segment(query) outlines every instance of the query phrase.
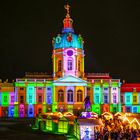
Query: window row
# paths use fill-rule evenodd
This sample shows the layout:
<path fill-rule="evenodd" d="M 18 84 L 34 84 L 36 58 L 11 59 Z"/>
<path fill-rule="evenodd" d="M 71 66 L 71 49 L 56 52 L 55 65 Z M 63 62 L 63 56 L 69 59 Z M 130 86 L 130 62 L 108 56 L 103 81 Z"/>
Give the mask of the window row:
<path fill-rule="evenodd" d="M 20 95 L 18 99 L 19 104 L 20 103 L 23 103 L 28 102 L 30 104 L 34 104 L 35 103 L 35 99 L 38 103 L 43 103 L 44 102 L 44 98 L 43 95 L 40 95 L 36 97 L 33 95 L 30 94 L 25 97 L 24 95 Z M 10 99 L 9 96 L 3 96 L 2 99 L 2 104 L 8 104 L 10 103 L 8 102 L 13 103 L 17 101 L 15 96 L 10 96 Z M 51 104 L 52 102 L 52 97 L 51 93 L 48 93 L 46 97 L 46 100 L 47 104 Z"/>
<path fill-rule="evenodd" d="M 95 94 L 94 97 L 94 103 L 95 103 L 99 104 L 101 100 L 101 96 L 98 95 L 100 94 Z M 103 103 L 105 104 L 109 103 L 109 96 L 107 95 L 103 95 L 102 99 L 103 97 Z M 113 103 L 117 103 L 117 95 L 116 94 L 112 96 L 112 101 Z"/>
<path fill-rule="evenodd" d="M 73 89 L 72 91 L 71 89 L 67 91 L 67 102 L 73 102 L 74 100 L 74 96 Z M 78 90 L 76 94 L 77 96 L 77 102 L 83 102 L 83 91 L 82 90 Z M 64 102 L 64 91 L 63 90 L 59 90 L 58 93 L 58 102 Z"/>
<path fill-rule="evenodd" d="M 43 87 L 37 87 L 38 90 L 43 90 L 45 88 Z M 29 87 L 28 90 L 34 90 L 34 87 Z M 20 90 L 25 90 L 25 88 L 24 87 L 20 87 Z M 51 90 L 50 86 L 49 88 L 48 86 L 47 90 Z"/>
<path fill-rule="evenodd" d="M 102 88 L 100 87 L 95 87 L 94 90 L 96 91 L 98 91 Z M 108 87 L 104 87 L 103 89 L 104 91 L 108 91 L 110 89 Z M 117 87 L 113 87 L 112 89 L 113 91 L 117 90 Z"/>
<path fill-rule="evenodd" d="M 133 96 L 132 97 L 129 93 L 129 95 L 123 96 L 121 96 L 121 102 L 124 103 L 125 101 L 126 105 L 128 103 L 137 103 L 139 99 L 139 97 L 135 95 Z"/>
<path fill-rule="evenodd" d="M 73 61 L 70 57 L 70 59 L 68 59 L 67 64 L 67 70 L 73 70 Z M 62 67 L 62 60 L 59 60 L 58 63 L 58 71 L 61 71 Z M 79 63 L 81 63 L 79 59 L 78 62 L 78 71 L 80 71 L 81 64 Z"/>

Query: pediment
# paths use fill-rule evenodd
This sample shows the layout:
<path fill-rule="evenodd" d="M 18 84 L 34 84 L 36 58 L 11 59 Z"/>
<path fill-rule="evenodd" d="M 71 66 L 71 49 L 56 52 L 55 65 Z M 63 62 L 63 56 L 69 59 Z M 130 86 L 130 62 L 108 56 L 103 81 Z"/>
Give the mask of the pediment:
<path fill-rule="evenodd" d="M 67 76 L 65 76 L 54 81 L 54 83 L 72 83 L 70 82 L 75 83 L 86 83 L 88 82 L 84 80 L 80 78 L 79 78 L 69 75 Z"/>

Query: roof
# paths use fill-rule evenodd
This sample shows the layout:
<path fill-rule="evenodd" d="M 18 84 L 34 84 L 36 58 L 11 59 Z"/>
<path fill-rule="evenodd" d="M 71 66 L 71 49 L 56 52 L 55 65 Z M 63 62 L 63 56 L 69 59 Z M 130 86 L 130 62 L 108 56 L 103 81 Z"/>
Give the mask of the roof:
<path fill-rule="evenodd" d="M 134 92 L 132 91 L 140 92 L 140 83 L 125 83 L 121 85 L 121 92 Z"/>
<path fill-rule="evenodd" d="M 85 75 L 87 78 L 88 79 L 111 79 L 111 78 L 109 74 L 110 73 L 85 73 Z"/>

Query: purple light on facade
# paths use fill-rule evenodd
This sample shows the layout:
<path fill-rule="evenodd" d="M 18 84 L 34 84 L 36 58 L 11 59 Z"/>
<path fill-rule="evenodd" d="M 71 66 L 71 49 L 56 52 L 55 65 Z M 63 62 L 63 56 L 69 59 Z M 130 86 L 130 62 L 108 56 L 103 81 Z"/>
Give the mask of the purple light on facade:
<path fill-rule="evenodd" d="M 25 109 L 23 104 L 20 104 L 19 109 L 19 115 L 20 117 L 24 117 L 25 113 Z"/>
<path fill-rule="evenodd" d="M 90 112 L 82 112 L 81 115 L 80 119 L 81 118 L 98 118 L 98 115 L 96 113 Z"/>
<path fill-rule="evenodd" d="M 68 50 L 67 53 L 68 56 L 72 56 L 73 55 L 73 51 L 72 50 Z"/>

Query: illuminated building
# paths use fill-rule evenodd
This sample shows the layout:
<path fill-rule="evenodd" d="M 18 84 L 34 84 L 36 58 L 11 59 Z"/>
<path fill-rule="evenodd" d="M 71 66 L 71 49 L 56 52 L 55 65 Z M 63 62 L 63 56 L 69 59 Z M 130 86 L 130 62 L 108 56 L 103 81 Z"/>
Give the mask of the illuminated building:
<path fill-rule="evenodd" d="M 121 98 L 122 108 L 122 112 L 129 112 L 136 113 L 140 113 L 140 84 L 133 84 L 123 83 L 121 86 Z"/>
<path fill-rule="evenodd" d="M 84 111 L 84 100 L 86 96 L 90 96 L 91 107 L 90 111 L 98 113 L 99 115 L 104 112 L 110 112 L 114 113 L 124 111 L 128 111 L 128 107 L 130 107 L 130 112 L 140 112 L 140 100 L 140 96 L 138 92 L 126 91 L 122 96 L 126 99 L 121 104 L 120 95 L 120 90 L 121 86 L 120 79 L 112 79 L 108 73 L 84 73 L 84 59 L 85 55 L 84 50 L 84 42 L 82 36 L 75 34 L 73 26 L 73 21 L 70 16 L 69 11 L 69 7 L 68 5 L 64 7 L 67 11 L 66 16 L 63 21 L 63 28 L 61 33 L 54 37 L 52 41 L 53 49 L 52 55 L 53 65 L 53 71 L 52 75 L 45 74 L 31 73 L 26 73 L 25 78 L 17 78 L 14 83 L 0 83 L 0 116 L 19 117 L 34 117 L 38 114 L 48 112 L 71 112 L 77 115 Z M 130 101 L 128 103 L 128 96 L 130 97 Z"/>

